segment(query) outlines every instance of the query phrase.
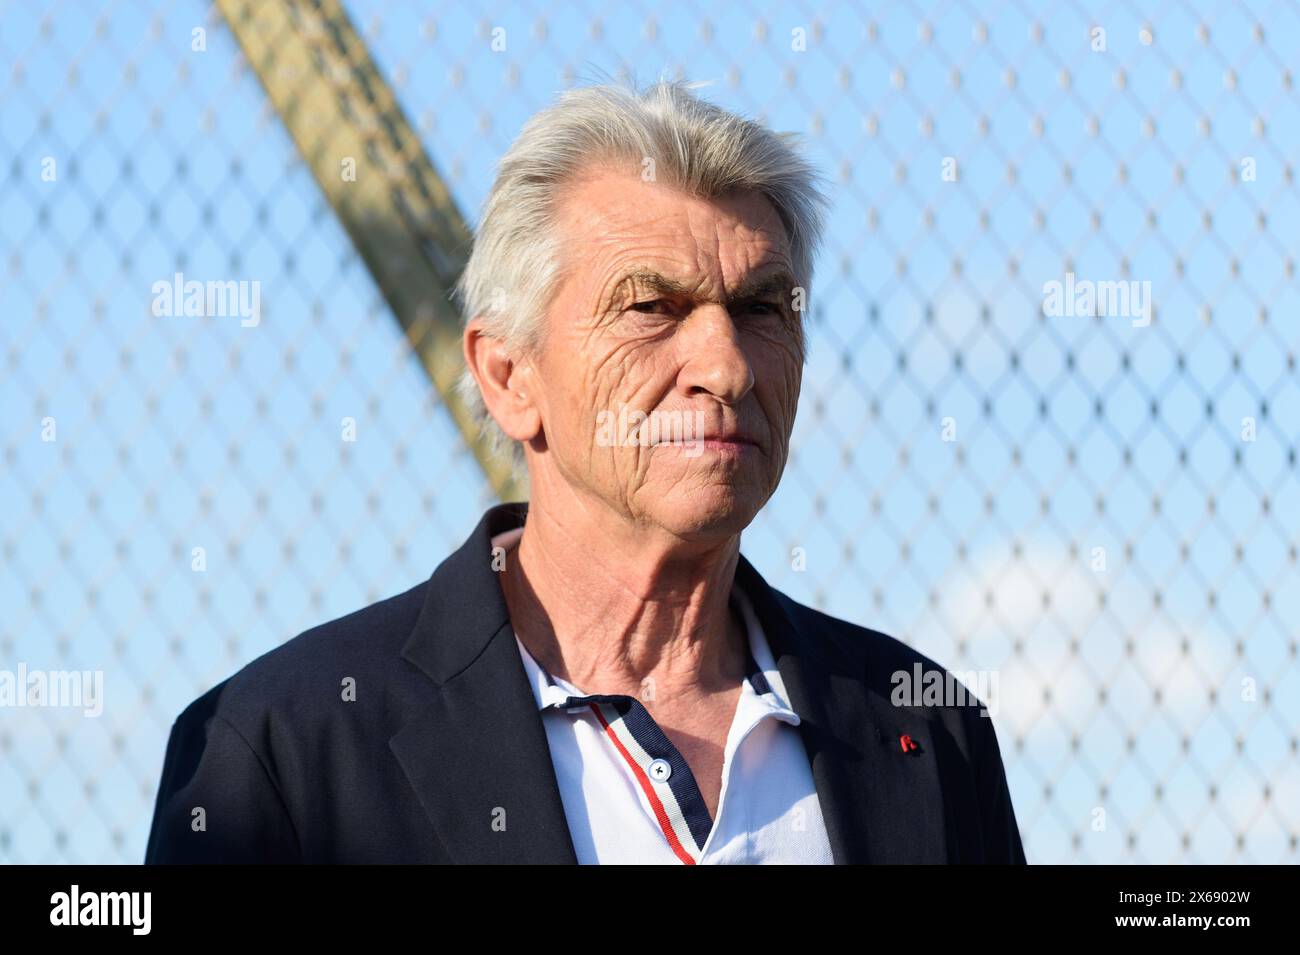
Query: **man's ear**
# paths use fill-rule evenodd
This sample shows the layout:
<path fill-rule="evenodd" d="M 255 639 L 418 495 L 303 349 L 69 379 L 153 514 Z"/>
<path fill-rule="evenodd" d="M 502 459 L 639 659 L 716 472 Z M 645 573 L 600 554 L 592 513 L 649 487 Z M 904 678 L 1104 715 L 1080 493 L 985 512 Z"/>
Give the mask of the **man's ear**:
<path fill-rule="evenodd" d="M 463 337 L 463 348 L 466 365 L 477 382 L 489 413 L 508 436 L 516 441 L 529 442 L 541 432 L 541 415 L 535 403 L 532 385 L 534 381 L 533 367 L 529 359 L 517 360 L 506 349 L 501 340 L 484 334 L 480 320 L 476 318 L 467 324 Z"/>

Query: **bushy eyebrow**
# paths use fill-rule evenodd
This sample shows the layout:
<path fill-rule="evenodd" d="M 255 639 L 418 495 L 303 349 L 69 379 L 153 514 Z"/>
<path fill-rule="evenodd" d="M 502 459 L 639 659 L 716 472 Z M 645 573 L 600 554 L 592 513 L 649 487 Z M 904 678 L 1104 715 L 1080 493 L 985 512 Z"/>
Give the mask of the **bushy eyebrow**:
<path fill-rule="evenodd" d="M 685 298 L 693 296 L 691 288 L 652 269 L 638 268 L 627 273 L 618 280 L 611 301 L 616 301 L 630 290 L 643 290 L 666 296 Z M 786 294 L 798 285 L 788 270 L 781 269 L 747 277 L 727 297 L 728 304 L 746 302 L 777 293 Z"/>
<path fill-rule="evenodd" d="M 638 268 L 623 275 L 615 285 L 616 291 L 615 298 L 625 293 L 644 290 L 667 296 L 686 297 L 692 293 L 686 285 L 650 269 Z"/>
<path fill-rule="evenodd" d="M 785 268 L 763 274 L 746 277 L 728 297 L 728 303 L 749 301 L 774 294 L 787 294 L 798 286 L 794 278 Z"/>

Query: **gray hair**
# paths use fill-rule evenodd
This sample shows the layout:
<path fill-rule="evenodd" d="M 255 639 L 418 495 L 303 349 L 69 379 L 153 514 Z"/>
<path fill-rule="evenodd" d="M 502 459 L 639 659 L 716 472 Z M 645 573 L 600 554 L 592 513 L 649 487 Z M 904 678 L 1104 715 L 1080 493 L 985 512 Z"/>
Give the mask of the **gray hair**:
<path fill-rule="evenodd" d="M 814 256 L 820 243 L 828 200 L 819 187 L 822 175 L 796 152 L 797 135 L 777 132 L 697 98 L 690 90 L 700 84 L 662 80 L 641 91 L 630 85 L 596 85 L 565 91 L 555 104 L 531 117 L 501 160 L 494 183 L 483 208 L 471 255 L 456 287 L 465 320 L 480 318 L 484 333 L 522 354 L 540 345 L 546 309 L 563 271 L 555 218 L 562 190 L 583 172 L 604 161 L 653 162 L 655 179 L 708 200 L 736 190 L 752 190 L 774 205 L 788 233 L 795 281 L 806 293 L 811 284 Z M 527 478 L 523 445 L 509 438 L 491 418 L 473 375 L 466 369 L 458 384 L 458 392 L 496 453 L 508 450 L 516 479 Z"/>

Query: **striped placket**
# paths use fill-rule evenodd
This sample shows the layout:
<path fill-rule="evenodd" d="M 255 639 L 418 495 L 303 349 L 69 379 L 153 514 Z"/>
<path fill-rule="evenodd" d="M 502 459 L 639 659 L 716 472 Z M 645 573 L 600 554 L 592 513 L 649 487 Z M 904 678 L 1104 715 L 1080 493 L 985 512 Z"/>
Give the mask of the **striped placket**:
<path fill-rule="evenodd" d="M 592 713 L 645 797 L 672 852 L 683 864 L 694 865 L 700 859 L 714 823 L 688 764 L 640 701 L 631 695 L 584 695 L 569 683 L 563 688 L 529 653 L 530 659 L 546 682 L 541 709 Z M 750 692 L 766 701 L 771 715 L 797 724 L 799 718 L 778 700 L 764 674 L 747 646 L 745 681 Z"/>

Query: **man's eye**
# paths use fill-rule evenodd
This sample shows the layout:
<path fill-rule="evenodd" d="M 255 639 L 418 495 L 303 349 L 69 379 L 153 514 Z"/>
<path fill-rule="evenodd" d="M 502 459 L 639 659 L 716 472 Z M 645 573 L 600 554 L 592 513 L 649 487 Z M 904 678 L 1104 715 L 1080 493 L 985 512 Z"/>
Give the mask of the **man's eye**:
<path fill-rule="evenodd" d="M 660 311 L 667 311 L 669 307 L 666 300 L 659 299 L 633 303 L 630 307 L 633 310 L 645 313 L 652 313 Z"/>

